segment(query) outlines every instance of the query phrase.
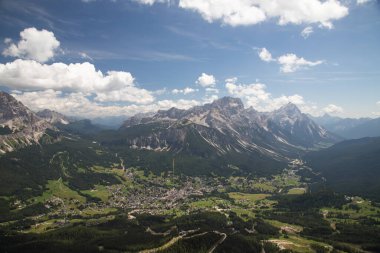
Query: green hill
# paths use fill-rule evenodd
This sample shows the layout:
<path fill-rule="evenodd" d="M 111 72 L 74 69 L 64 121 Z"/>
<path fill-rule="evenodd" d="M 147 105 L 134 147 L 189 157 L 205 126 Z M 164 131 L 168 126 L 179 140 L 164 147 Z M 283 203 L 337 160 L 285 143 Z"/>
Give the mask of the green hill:
<path fill-rule="evenodd" d="M 361 139 L 344 141 L 324 150 L 310 153 L 305 156 L 305 159 L 309 165 L 316 171 L 321 173 L 326 178 L 328 186 L 332 187 L 335 190 L 350 195 L 359 195 L 375 199 L 380 200 L 380 138 L 365 138 Z"/>

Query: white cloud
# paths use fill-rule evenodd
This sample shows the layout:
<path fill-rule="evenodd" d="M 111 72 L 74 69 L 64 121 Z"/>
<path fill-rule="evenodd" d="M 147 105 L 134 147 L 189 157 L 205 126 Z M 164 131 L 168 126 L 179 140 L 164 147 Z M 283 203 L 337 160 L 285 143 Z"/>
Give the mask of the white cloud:
<path fill-rule="evenodd" d="M 324 108 L 323 109 L 324 112 L 330 114 L 338 114 L 343 112 L 344 111 L 342 107 L 332 104 L 330 104 Z"/>
<path fill-rule="evenodd" d="M 319 65 L 323 63 L 323 61 L 310 61 L 306 60 L 302 57 L 298 57 L 297 55 L 293 54 L 286 54 L 281 56 L 276 59 L 273 58 L 271 54 L 266 48 L 262 48 L 259 52 L 258 54 L 261 60 L 268 62 L 274 61 L 278 63 L 280 66 L 280 71 L 284 73 L 289 73 L 294 72 L 298 70 Z"/>
<path fill-rule="evenodd" d="M 270 96 L 270 95 L 266 90 L 265 91 L 266 87 L 265 85 L 260 83 L 246 84 L 239 84 L 228 82 L 227 82 L 225 86 L 229 94 L 242 98 L 244 98 L 247 102 L 248 106 L 258 106 L 260 102 L 264 102 L 269 100 Z"/>
<path fill-rule="evenodd" d="M 237 77 L 232 77 L 225 79 L 225 82 L 228 83 L 235 83 L 239 80 L 238 79 Z"/>
<path fill-rule="evenodd" d="M 317 115 L 321 114 L 321 110 L 319 110 L 317 106 L 313 105 L 312 103 L 306 102 L 302 96 L 298 94 L 290 95 L 291 96 L 282 95 L 278 97 L 274 97 L 272 94 L 267 91 L 266 85 L 261 83 L 243 84 L 238 84 L 236 78 L 231 78 L 226 80 L 226 88 L 228 93 L 233 96 L 241 98 L 247 106 L 251 106 L 255 109 L 259 111 L 265 111 L 267 112 L 275 110 L 289 103 L 292 103 L 298 106 L 302 112 Z"/>
<path fill-rule="evenodd" d="M 305 59 L 294 54 L 288 54 L 281 56 L 278 58 L 278 62 L 281 66 L 280 68 L 281 72 L 285 73 L 289 73 L 297 71 L 297 70 L 306 68 L 319 65 L 323 63 L 323 61 L 314 61 L 316 62 L 305 60 Z"/>
<path fill-rule="evenodd" d="M 144 104 L 154 102 L 154 97 L 150 91 L 137 87 L 134 82 L 134 78 L 129 72 L 115 71 L 109 71 L 105 74 L 98 70 L 96 70 L 94 65 L 87 62 L 71 64 L 58 63 L 50 64 L 43 64 L 33 61 L 20 59 L 4 64 L 0 64 L 0 82 L 4 85 L 14 89 L 31 90 L 51 89 L 56 90 L 63 90 L 75 92 L 91 93 L 95 95 L 95 100 L 104 102 L 107 101 L 121 101 L 139 103 Z"/>
<path fill-rule="evenodd" d="M 201 102 L 196 100 L 192 100 L 181 99 L 177 100 L 162 100 L 155 102 L 157 103 L 151 104 L 148 108 L 148 110 L 154 112 L 160 109 L 171 109 L 169 108 L 175 107 L 181 109 L 188 109 L 194 106 L 202 104 L 201 103 Z"/>
<path fill-rule="evenodd" d="M 137 2 L 141 4 L 152 5 L 155 3 L 169 3 L 172 1 L 168 0 L 134 0 L 132 1 Z"/>
<path fill-rule="evenodd" d="M 164 94 L 167 93 L 167 88 L 165 87 L 163 88 L 152 92 L 152 94 L 157 95 L 159 96 Z"/>
<path fill-rule="evenodd" d="M 222 21 L 222 23 L 227 24 L 232 26 L 247 25 L 251 25 L 259 23 L 266 20 L 266 13 L 257 6 L 251 3 L 253 1 L 241 0 L 236 0 L 232 1 L 228 0 L 179 0 L 179 7 L 182 8 L 192 10 L 198 12 L 206 21 L 211 22 L 218 20 Z"/>
<path fill-rule="evenodd" d="M 174 94 L 184 94 L 184 95 L 192 93 L 199 91 L 198 89 L 194 89 L 189 87 L 187 87 L 183 89 L 173 89 L 172 92 Z"/>
<path fill-rule="evenodd" d="M 380 106 L 380 102 L 379 100 L 376 104 Z"/>
<path fill-rule="evenodd" d="M 218 95 L 212 94 L 214 95 L 205 95 L 207 96 L 203 99 L 203 103 L 211 103 L 219 98 Z"/>
<path fill-rule="evenodd" d="M 265 61 L 266 62 L 270 62 L 275 60 L 272 57 L 271 53 L 265 48 L 261 48 L 258 53 L 259 56 L 261 60 Z"/>
<path fill-rule="evenodd" d="M 294 24 L 318 24 L 323 27 L 332 28 L 334 20 L 338 20 L 348 15 L 348 8 L 338 0 L 329 0 L 325 1 L 317 0 L 233 0 L 179 0 L 179 7 L 197 12 L 208 22 L 220 21 L 224 24 L 232 26 L 249 25 L 254 25 L 269 19 L 277 19 L 279 25 Z"/>
<path fill-rule="evenodd" d="M 61 43 L 57 40 L 52 32 L 45 30 L 38 30 L 32 26 L 31 28 L 27 28 L 20 32 L 21 40 L 16 44 L 11 42 L 8 38 L 5 42 L 10 45 L 1 53 L 5 56 L 17 57 L 18 58 L 35 60 L 41 62 L 45 62 L 53 58 Z"/>
<path fill-rule="evenodd" d="M 123 105 L 105 105 L 91 100 L 84 94 L 80 92 L 74 93 L 65 93 L 49 89 L 44 91 L 22 92 L 13 92 L 12 95 L 34 111 L 42 110 L 46 108 L 60 112 L 70 116 L 77 116 L 87 118 L 93 118 L 101 116 L 117 116 L 121 115 L 132 116 L 138 113 L 145 112 L 154 112 L 160 109 L 168 109 L 172 107 L 178 107 L 176 108 L 187 109 L 201 103 L 195 100 L 186 100 L 182 99 L 176 100 L 162 100 L 146 105 L 138 105 L 134 104 L 122 106 Z"/>
<path fill-rule="evenodd" d="M 372 1 L 373 0 L 357 0 L 356 4 L 357 2 L 357 5 L 363 5 Z"/>
<path fill-rule="evenodd" d="M 200 77 L 197 79 L 196 83 L 201 86 L 206 88 L 207 87 L 214 87 L 216 83 L 216 80 L 214 76 L 213 75 L 209 75 L 205 73 L 202 73 Z"/>
<path fill-rule="evenodd" d="M 306 27 L 306 28 L 302 30 L 301 35 L 304 39 L 306 39 L 314 32 L 313 27 L 309 26 Z"/>

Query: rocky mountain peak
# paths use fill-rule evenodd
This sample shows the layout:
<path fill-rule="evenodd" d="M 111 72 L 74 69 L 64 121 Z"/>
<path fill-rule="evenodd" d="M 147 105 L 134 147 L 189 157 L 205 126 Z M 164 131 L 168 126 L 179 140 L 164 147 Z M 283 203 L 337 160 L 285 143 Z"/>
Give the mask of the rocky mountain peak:
<path fill-rule="evenodd" d="M 0 92 L 0 123 L 10 120 L 16 117 L 26 117 L 32 119 L 34 115 L 31 111 L 20 102 L 15 99 L 14 97 L 9 94 L 5 92 Z"/>
<path fill-rule="evenodd" d="M 66 116 L 58 112 L 47 109 L 45 109 L 36 113 L 39 117 L 40 117 L 53 124 L 59 123 L 67 125 L 70 121 Z"/>
<path fill-rule="evenodd" d="M 50 123 L 38 116 L 28 108 L 9 94 L 5 92 L 0 92 L 0 130 L 2 130 L 0 136 L 0 153 L 4 153 L 28 146 L 28 145 L 37 144 L 45 133 L 47 129 L 55 129 Z"/>
<path fill-rule="evenodd" d="M 227 97 L 223 97 L 212 102 L 211 105 L 211 109 L 217 109 L 221 111 L 227 112 L 230 114 L 235 114 L 240 112 L 245 109 L 242 101 L 240 98 Z"/>
<path fill-rule="evenodd" d="M 156 116 L 159 117 L 164 118 L 177 119 L 181 118 L 185 110 L 178 109 L 178 108 L 173 107 L 168 110 L 160 110 L 158 111 Z"/>
<path fill-rule="evenodd" d="M 299 108 L 298 109 L 297 105 L 294 104 L 290 102 L 289 103 L 283 106 L 277 110 L 275 111 L 280 112 L 281 112 L 285 113 L 289 115 L 294 114 L 301 114 L 301 112 Z"/>

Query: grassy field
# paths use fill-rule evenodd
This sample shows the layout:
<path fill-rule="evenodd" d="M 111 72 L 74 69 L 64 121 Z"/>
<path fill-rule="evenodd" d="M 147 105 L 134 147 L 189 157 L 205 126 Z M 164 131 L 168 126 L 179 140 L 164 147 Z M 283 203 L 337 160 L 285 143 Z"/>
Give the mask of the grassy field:
<path fill-rule="evenodd" d="M 341 221 L 352 223 L 357 223 L 357 219 L 367 218 L 371 218 L 380 222 L 380 208 L 373 205 L 370 201 L 357 197 L 355 197 L 352 202 L 343 206 L 342 209 L 338 209 L 330 207 L 325 208 L 321 209 L 321 213 L 327 213 L 326 218 L 331 222 L 343 222 Z"/>
<path fill-rule="evenodd" d="M 266 219 L 265 221 L 274 226 L 280 229 L 283 227 L 287 227 L 291 228 L 296 231 L 302 231 L 303 227 L 301 226 L 296 225 L 292 224 L 290 224 L 282 222 L 276 220 L 272 220 Z"/>
<path fill-rule="evenodd" d="M 326 244 L 311 240 L 295 235 L 291 235 L 289 236 L 271 239 L 270 241 L 276 244 L 282 249 L 288 249 L 301 253 L 313 253 L 317 252 L 312 248 L 312 245 L 317 245 L 325 247 L 327 249 L 331 249 L 331 246 L 330 246 Z"/>
<path fill-rule="evenodd" d="M 95 185 L 94 189 L 81 191 L 83 193 L 87 195 L 101 199 L 104 202 L 108 201 L 109 197 L 111 196 L 110 192 L 107 188 L 106 186 L 100 185 Z"/>
<path fill-rule="evenodd" d="M 42 195 L 43 196 L 39 196 L 33 199 L 35 200 L 33 201 L 43 203 L 53 197 L 56 197 L 60 198 L 64 200 L 75 199 L 82 203 L 86 202 L 86 198 L 80 195 L 75 191 L 71 189 L 60 179 L 56 180 L 49 180 L 47 186 L 46 184 L 47 191 L 46 189 Z"/>
<path fill-rule="evenodd" d="M 262 200 L 272 195 L 268 194 L 252 194 L 236 192 L 230 192 L 232 193 L 228 193 L 229 197 L 239 201 L 258 202 L 256 201 Z"/>
<path fill-rule="evenodd" d="M 273 186 L 270 182 L 265 182 L 263 183 L 257 183 L 253 184 L 253 188 L 257 190 L 268 192 L 271 192 L 272 193 L 276 191 L 277 189 L 277 188 Z"/>
<path fill-rule="evenodd" d="M 230 203 L 226 201 L 226 200 L 214 197 L 208 197 L 210 198 L 206 198 L 195 201 L 190 203 L 190 206 L 197 208 L 208 208 L 212 209 L 220 205 L 227 205 Z"/>
<path fill-rule="evenodd" d="M 297 187 L 299 188 L 292 188 L 288 190 L 287 194 L 291 194 L 290 195 L 294 194 L 298 195 L 299 194 L 304 194 L 306 192 L 306 188 L 301 188 Z"/>

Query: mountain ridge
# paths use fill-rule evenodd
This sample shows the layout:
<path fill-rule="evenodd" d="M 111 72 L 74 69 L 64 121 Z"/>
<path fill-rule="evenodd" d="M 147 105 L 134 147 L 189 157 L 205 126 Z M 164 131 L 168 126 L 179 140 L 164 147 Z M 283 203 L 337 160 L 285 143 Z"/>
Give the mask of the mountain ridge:
<path fill-rule="evenodd" d="M 152 116 L 134 117 L 127 119 L 119 130 L 126 131 L 132 127 L 136 128 L 140 125 L 158 124 L 164 126 L 162 129 L 148 133 L 144 139 L 135 136 L 129 143 L 130 146 L 137 149 L 143 149 L 149 146 L 153 149 L 167 150 L 171 148 L 166 141 L 156 141 L 165 138 L 163 133 L 181 129 L 186 125 L 192 125 L 193 127 L 209 145 L 214 147 L 222 153 L 226 153 L 231 150 L 238 152 L 242 152 L 255 150 L 260 153 L 274 157 L 276 159 L 283 159 L 291 153 L 296 153 L 304 149 L 316 148 L 322 143 L 332 143 L 337 142 L 339 138 L 318 125 L 301 112 L 296 105 L 290 103 L 272 112 L 259 112 L 252 108 L 245 109 L 243 103 L 239 98 L 224 97 L 211 103 L 200 106 L 196 106 L 187 110 L 172 108 L 168 110 L 161 110 Z M 223 146 L 224 141 L 220 138 L 231 138 L 231 145 Z M 306 128 L 306 130 L 301 132 L 304 136 L 299 136 L 300 128 Z M 215 129 L 220 136 L 215 136 Z M 160 143 L 165 143 L 165 146 L 160 146 Z M 148 144 L 149 140 L 155 140 Z M 182 135 L 181 140 L 185 140 Z M 182 132 L 183 135 L 187 134 Z"/>
<path fill-rule="evenodd" d="M 380 136 L 380 118 L 344 118 L 336 117 L 326 114 L 320 117 L 314 117 L 310 115 L 310 118 L 330 131 L 344 138 L 349 139 L 358 139 L 368 137 L 375 137 Z"/>
<path fill-rule="evenodd" d="M 367 137 L 359 139 L 346 140 L 329 147 L 329 148 L 306 154 L 304 158 L 308 165 L 315 171 L 321 173 L 327 180 L 328 186 L 337 191 L 342 192 L 351 196 L 364 196 L 379 200 L 380 184 L 378 179 L 380 174 L 380 137 Z"/>
<path fill-rule="evenodd" d="M 49 122 L 49 123 L 54 124 L 60 123 L 65 125 L 69 124 L 72 120 L 68 117 L 61 113 L 49 109 L 45 109 L 40 111 L 39 111 L 35 114 L 38 116 L 44 119 Z"/>
<path fill-rule="evenodd" d="M 38 144 L 41 142 L 51 142 L 58 137 L 53 134 L 55 136 L 51 136 L 46 132 L 49 130 L 56 131 L 55 127 L 45 120 L 38 116 L 28 108 L 8 93 L 0 91 L 0 125 L 2 129 L 0 136 L 0 153 L 4 154 L 4 153 L 12 151 L 34 144 Z"/>

